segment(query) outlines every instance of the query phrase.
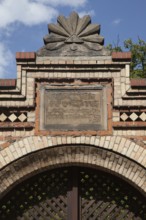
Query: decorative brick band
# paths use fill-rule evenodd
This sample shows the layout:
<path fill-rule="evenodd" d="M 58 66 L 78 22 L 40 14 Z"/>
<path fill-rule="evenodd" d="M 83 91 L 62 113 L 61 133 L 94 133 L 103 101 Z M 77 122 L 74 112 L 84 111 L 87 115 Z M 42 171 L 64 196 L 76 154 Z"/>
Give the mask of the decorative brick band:
<path fill-rule="evenodd" d="M 134 112 L 120 112 L 120 121 L 134 121 L 132 122 L 137 121 L 140 122 L 138 121 L 146 122 L 146 112 L 144 111 L 140 112 L 136 112 L 132 111 Z"/>
<path fill-rule="evenodd" d="M 15 112 L 6 111 L 2 112 L 4 111 L 0 111 L 0 122 L 26 122 L 27 120 L 27 112 L 21 112 L 17 111 L 19 112 L 13 111 Z"/>

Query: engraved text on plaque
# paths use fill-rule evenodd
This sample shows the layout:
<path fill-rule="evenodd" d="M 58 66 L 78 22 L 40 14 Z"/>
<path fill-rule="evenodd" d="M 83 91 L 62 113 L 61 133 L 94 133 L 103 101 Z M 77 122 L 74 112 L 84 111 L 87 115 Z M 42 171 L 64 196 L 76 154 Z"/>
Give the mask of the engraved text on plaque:
<path fill-rule="evenodd" d="M 41 129 L 60 130 L 98 130 L 105 129 L 105 122 L 104 95 L 104 91 L 103 87 L 85 87 L 71 87 L 65 88 L 61 87 L 55 88 L 57 87 L 52 87 L 44 88 L 42 97 L 41 118 L 42 116 L 41 125 Z"/>

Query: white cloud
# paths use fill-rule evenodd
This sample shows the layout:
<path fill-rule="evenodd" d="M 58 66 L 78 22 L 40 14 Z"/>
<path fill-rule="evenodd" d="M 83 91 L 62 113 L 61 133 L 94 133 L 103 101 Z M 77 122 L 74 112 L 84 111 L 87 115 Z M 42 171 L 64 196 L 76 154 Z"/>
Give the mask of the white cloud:
<path fill-rule="evenodd" d="M 77 8 L 78 7 L 85 6 L 85 4 L 86 4 L 88 0 L 35 0 L 36 2 L 40 2 L 54 6 L 62 5 L 63 6 L 68 6 Z"/>
<path fill-rule="evenodd" d="M 14 5 L 14 0 L 5 0 L 0 3 L 0 28 L 5 28 L 11 24 L 17 22 L 19 22 L 29 26 L 39 24 L 43 22 L 50 22 L 51 19 L 58 14 L 58 11 L 52 7 L 50 6 L 46 6 L 46 5 L 41 3 L 41 2 L 42 1 L 38 2 L 27 0 L 15 0 L 15 4 Z"/>
<path fill-rule="evenodd" d="M 79 12 L 79 16 L 82 17 L 86 15 L 94 16 L 95 14 L 94 10 L 89 10 L 91 11 L 83 11 Z"/>
<path fill-rule="evenodd" d="M 2 0 L 4 1 L 0 1 L 0 28 L 5 28 L 10 25 L 16 22 L 19 22 L 25 25 L 26 25 L 30 26 L 39 24 L 45 22 L 50 22 L 53 18 L 57 16 L 58 12 L 57 6 L 68 6 L 77 8 L 85 5 L 87 1 L 88 0 Z"/>
<path fill-rule="evenodd" d="M 1 78 L 8 74 L 6 70 L 9 66 L 11 66 L 13 58 L 13 55 L 9 49 L 1 42 L 0 43 L 0 76 Z"/>
<path fill-rule="evenodd" d="M 0 41 L 1 39 L 0 46 L 0 77 L 4 77 L 7 75 L 11 75 L 6 72 L 12 68 L 10 67 L 15 65 L 11 63 L 14 61 L 14 57 L 10 50 L 6 46 L 6 42 L 5 44 L 3 39 L 4 39 L 11 36 L 11 34 L 15 29 L 17 32 L 17 27 L 20 27 L 15 24 L 22 24 L 27 26 L 31 26 L 36 25 L 43 23 L 47 23 L 51 22 L 53 18 L 56 18 L 59 13 L 59 7 L 62 6 L 66 6 L 77 9 L 84 6 L 89 1 L 87 0 L 0 0 Z"/>
<path fill-rule="evenodd" d="M 115 19 L 112 23 L 115 25 L 119 25 L 120 24 L 122 20 L 120 19 Z"/>

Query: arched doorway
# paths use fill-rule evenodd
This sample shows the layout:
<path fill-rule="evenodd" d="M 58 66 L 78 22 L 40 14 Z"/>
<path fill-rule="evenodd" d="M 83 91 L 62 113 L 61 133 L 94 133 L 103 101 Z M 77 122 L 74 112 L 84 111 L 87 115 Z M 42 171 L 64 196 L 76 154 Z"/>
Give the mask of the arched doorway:
<path fill-rule="evenodd" d="M 22 220 L 76 220 L 111 219 L 127 219 L 125 220 L 134 219 L 146 219 L 146 202 L 144 197 L 134 188 L 122 180 L 108 173 L 91 168 L 79 167 L 76 166 L 72 167 L 64 167 L 46 171 L 28 179 L 16 186 L 0 200 L 0 213 L 1 219 L 11 220 L 15 219 Z"/>

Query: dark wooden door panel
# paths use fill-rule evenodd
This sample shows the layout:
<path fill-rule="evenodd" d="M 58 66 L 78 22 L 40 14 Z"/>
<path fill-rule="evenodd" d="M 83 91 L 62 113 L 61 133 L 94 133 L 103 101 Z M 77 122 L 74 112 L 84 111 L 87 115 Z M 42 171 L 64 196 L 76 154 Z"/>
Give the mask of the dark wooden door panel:
<path fill-rule="evenodd" d="M 142 219 L 140 220 L 146 219 L 146 200 L 132 187 L 126 183 L 122 180 L 110 174 L 92 169 L 88 169 L 82 168 L 79 174 L 80 175 L 79 180 L 79 187 L 81 206 L 81 212 L 82 220 L 120 220 L 132 220 Z"/>
<path fill-rule="evenodd" d="M 121 220 L 142 220 L 146 219 L 146 200 L 138 191 L 122 180 L 110 174 L 93 169 L 78 167 L 69 167 L 67 168 L 61 168 L 39 174 L 25 181 L 17 186 L 0 201 L 0 219 L 3 220 Z"/>

